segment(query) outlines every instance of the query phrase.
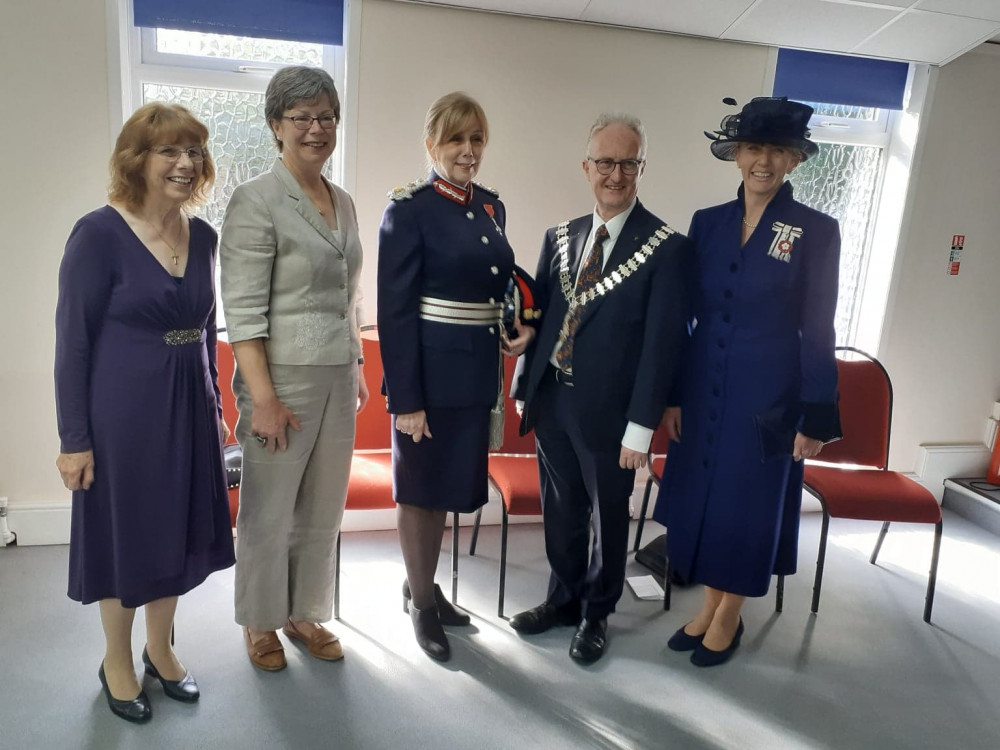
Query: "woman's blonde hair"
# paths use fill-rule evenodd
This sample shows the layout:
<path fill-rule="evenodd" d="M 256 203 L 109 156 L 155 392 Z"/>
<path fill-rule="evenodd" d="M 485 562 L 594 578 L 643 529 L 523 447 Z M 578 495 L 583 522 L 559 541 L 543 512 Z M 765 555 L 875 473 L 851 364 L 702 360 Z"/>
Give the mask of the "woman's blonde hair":
<path fill-rule="evenodd" d="M 184 205 L 193 205 L 203 203 L 215 179 L 215 167 L 207 148 L 209 134 L 207 127 L 182 106 L 160 102 L 151 102 L 141 107 L 127 120 L 118 136 L 110 161 L 109 201 L 125 204 L 130 210 L 138 210 L 146 199 L 147 187 L 144 174 L 147 161 L 153 148 L 162 145 L 177 145 L 196 144 L 205 152 L 201 171 L 193 187 L 192 196 Z"/>
<path fill-rule="evenodd" d="M 424 134 L 425 144 L 429 143 L 428 152 L 429 166 L 433 168 L 433 161 L 430 154 L 430 149 L 444 142 L 456 133 L 474 124 L 478 124 L 482 129 L 484 146 L 488 141 L 489 137 L 488 123 L 483 109 L 477 101 L 464 92 L 457 91 L 441 96 L 430 106 L 425 117 Z"/>

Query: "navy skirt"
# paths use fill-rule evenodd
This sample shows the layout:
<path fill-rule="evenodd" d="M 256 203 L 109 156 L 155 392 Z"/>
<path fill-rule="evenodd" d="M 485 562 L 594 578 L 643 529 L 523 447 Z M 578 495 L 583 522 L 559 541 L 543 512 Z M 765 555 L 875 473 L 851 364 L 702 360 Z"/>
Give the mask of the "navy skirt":
<path fill-rule="evenodd" d="M 393 493 L 396 502 L 432 510 L 469 513 L 486 504 L 488 497 L 489 406 L 455 408 L 426 408 L 429 431 L 433 436 L 414 443 L 411 437 L 393 429 L 392 441 Z"/>

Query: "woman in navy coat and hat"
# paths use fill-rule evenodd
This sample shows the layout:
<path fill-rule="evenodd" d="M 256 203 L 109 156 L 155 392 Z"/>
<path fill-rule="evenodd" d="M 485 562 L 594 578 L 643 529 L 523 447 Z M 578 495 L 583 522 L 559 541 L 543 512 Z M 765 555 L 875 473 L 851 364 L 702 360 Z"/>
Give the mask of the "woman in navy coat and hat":
<path fill-rule="evenodd" d="M 840 238 L 838 221 L 795 200 L 786 176 L 819 150 L 806 129 L 813 108 L 785 98 L 759 98 L 748 102 L 739 114 L 725 117 L 710 146 L 714 157 L 735 162 L 743 177 L 735 201 L 695 212 L 688 235 L 696 246 L 699 277 L 692 336 L 676 406 L 668 409 L 663 420 L 672 441 L 654 518 L 668 527 L 668 556 L 673 570 L 684 580 L 705 585 L 704 603 L 695 618 L 674 634 L 667 645 L 675 651 L 692 651 L 691 661 L 700 667 L 724 663 L 738 647 L 744 628 L 740 612 L 747 597 L 765 596 L 772 576 L 795 573 L 804 458 L 815 457 L 837 429 L 834 315 L 837 304 Z"/>

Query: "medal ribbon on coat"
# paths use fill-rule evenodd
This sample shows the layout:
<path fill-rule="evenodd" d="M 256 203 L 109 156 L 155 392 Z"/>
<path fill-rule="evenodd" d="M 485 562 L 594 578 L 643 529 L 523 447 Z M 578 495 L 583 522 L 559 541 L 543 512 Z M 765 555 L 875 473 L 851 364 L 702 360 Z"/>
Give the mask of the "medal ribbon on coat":
<path fill-rule="evenodd" d="M 791 260 L 790 254 L 793 248 L 793 241 L 803 235 L 803 229 L 775 221 L 772 226 L 772 230 L 776 233 L 768 252 L 768 256 L 787 263 Z"/>

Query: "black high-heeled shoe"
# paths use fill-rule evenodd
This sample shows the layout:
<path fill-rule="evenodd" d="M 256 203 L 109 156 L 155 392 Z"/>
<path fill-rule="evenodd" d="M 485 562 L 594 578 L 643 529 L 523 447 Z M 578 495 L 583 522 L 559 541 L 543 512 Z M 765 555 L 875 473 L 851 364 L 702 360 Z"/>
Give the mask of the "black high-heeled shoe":
<path fill-rule="evenodd" d="M 180 680 L 174 681 L 165 679 L 158 671 L 151 661 L 145 647 L 142 654 L 142 660 L 145 666 L 145 672 L 159 681 L 165 694 L 172 699 L 183 702 L 192 703 L 198 701 L 200 694 L 199 688 L 192 674 L 188 670 Z"/>
<path fill-rule="evenodd" d="M 136 698 L 129 700 L 120 700 L 113 697 L 108 686 L 105 673 L 103 660 L 98 675 L 110 709 L 116 716 L 133 723 L 144 723 L 150 720 L 152 715 L 151 707 L 148 697 L 142 689 Z"/>
<path fill-rule="evenodd" d="M 418 644 L 427 655 L 438 661 L 444 662 L 449 660 L 451 654 L 448 640 L 441 624 L 436 606 L 421 610 L 411 604 L 409 608 L 411 619 Z"/>
<path fill-rule="evenodd" d="M 471 622 L 471 617 L 465 612 L 455 607 L 445 596 L 439 585 L 435 583 L 434 588 L 435 603 L 438 609 L 440 622 L 444 626 L 468 626 Z M 402 589 L 403 597 L 403 607 L 404 613 L 409 613 L 411 595 L 408 580 L 404 580 Z"/>

